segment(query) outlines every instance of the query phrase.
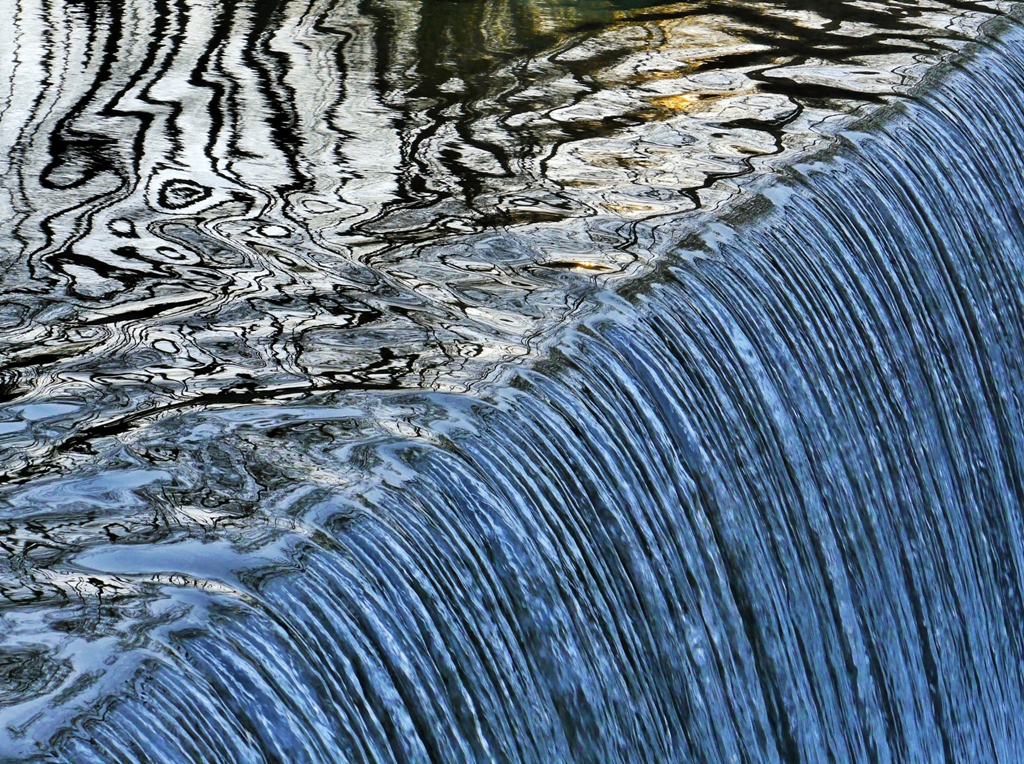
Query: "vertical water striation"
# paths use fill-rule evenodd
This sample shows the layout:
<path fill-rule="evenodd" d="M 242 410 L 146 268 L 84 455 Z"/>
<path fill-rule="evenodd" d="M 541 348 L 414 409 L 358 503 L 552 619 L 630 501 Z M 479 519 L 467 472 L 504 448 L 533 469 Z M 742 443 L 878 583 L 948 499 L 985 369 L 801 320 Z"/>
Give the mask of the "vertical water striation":
<path fill-rule="evenodd" d="M 562 3 L 551 0 L 418 1 L 9 0 L 12 33 L 0 43 L 0 338 L 0 759 L 82 762 L 587 761 L 1017 761 L 1022 740 L 1022 270 L 1024 253 L 1024 31 L 1007 18 L 900 104 L 926 69 L 1008 7 L 990 3 Z M 782 170 L 845 124 L 835 147 Z"/>
<path fill-rule="evenodd" d="M 263 527 L 266 563 L 232 567 L 247 551 L 241 543 L 179 545 L 159 560 L 155 544 L 137 555 L 153 568 L 221 582 L 223 591 L 197 587 L 190 605 L 204 614 L 185 632 L 157 607 L 140 627 L 158 647 L 118 699 L 79 717 L 55 741 L 65 761 L 787 761 L 1016 761 L 1024 747 L 1022 556 L 1024 552 L 1024 365 L 1024 32 L 1010 25 L 913 99 L 763 187 L 757 198 L 697 233 L 646 277 L 619 291 L 592 294 L 592 311 L 550 341 L 544 362 L 516 369 L 484 395 L 426 392 L 381 396 L 391 430 L 356 436 L 358 407 L 350 398 L 184 411 L 129 441 L 135 451 L 174 440 L 166 471 L 205 457 L 211 471 L 234 465 L 235 491 L 261 480 L 261 501 L 279 508 Z M 78 564 L 131 580 L 117 557 L 99 551 Z"/>

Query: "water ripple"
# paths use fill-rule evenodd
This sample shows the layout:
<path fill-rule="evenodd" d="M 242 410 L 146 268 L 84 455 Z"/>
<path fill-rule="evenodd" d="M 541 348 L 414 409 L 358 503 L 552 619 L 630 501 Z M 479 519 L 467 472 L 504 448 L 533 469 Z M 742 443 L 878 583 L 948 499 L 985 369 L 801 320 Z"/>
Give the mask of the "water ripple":
<path fill-rule="evenodd" d="M 61 754 L 71 761 L 590 760 L 1012 760 L 1020 742 L 1020 590 L 1020 329 L 1021 63 L 1018 31 L 988 38 L 981 28 L 1013 7 L 994 3 L 667 3 L 415 0 L 279 2 L 9 0 L 11 31 L 0 43 L 0 284 L 0 712 L 3 755 Z M 929 70 L 982 34 L 964 73 L 949 63 L 946 84 L 913 95 Z M 846 148 L 806 159 L 838 135 Z"/>

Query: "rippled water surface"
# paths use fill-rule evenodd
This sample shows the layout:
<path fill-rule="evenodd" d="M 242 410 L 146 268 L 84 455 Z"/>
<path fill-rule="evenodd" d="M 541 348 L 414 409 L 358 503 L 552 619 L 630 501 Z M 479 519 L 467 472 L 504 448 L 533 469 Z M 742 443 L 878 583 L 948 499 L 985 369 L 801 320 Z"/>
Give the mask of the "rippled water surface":
<path fill-rule="evenodd" d="M 987 2 L 641 2 L 525 0 L 293 0 L 0 0 L 0 643 L 0 759 L 57 751 L 72 761 L 509 761 L 774 760 L 928 760 L 1009 755 L 1020 723 L 996 717 L 1022 707 L 1020 682 L 987 680 L 1019 666 L 1020 461 L 1013 333 L 1021 314 L 1020 120 L 1020 44 L 983 35 L 1014 6 Z M 916 91 L 926 73 L 980 36 L 991 88 L 958 81 L 948 102 Z M 768 193 L 774 177 L 872 113 L 887 115 L 823 167 Z M 964 514 L 887 548 L 898 511 Z M 784 210 L 759 225 L 733 214 L 755 188 Z M 992 704 L 971 723 L 947 705 L 957 695 Z M 761 571 L 770 583 L 747 590 L 725 571 Z M 962 635 L 940 613 L 969 610 L 978 607 Z M 928 644 L 942 640 L 961 663 L 947 667 Z M 992 590 L 957 589 L 972 574 Z M 916 452 L 932 443 L 935 465 Z"/>
<path fill-rule="evenodd" d="M 808 147 L 834 120 L 905 93 L 926 69 L 994 14 L 988 6 L 928 3 L 618 4 L 607 2 L 8 2 L 14 32 L 3 37 L 2 192 L 3 324 L 5 473 L 12 477 L 51 467 L 77 445 L 127 428 L 131 417 L 185 404 L 332 388 L 461 389 L 499 361 L 527 353 L 532 340 L 566 319 L 597 275 L 630 273 L 650 259 L 649 230 L 663 217 L 718 203 L 767 158 Z"/>

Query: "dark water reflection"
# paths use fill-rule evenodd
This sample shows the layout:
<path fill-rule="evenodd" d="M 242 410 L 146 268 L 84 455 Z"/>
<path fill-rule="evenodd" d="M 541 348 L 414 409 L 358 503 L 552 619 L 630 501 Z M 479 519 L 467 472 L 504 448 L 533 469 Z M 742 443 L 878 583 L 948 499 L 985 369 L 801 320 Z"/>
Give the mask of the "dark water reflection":
<path fill-rule="evenodd" d="M 282 2 L 7 0 L 0 48 L 0 285 L 0 548 L 1 608 L 0 695 L 8 747 L 20 753 L 166 657 L 166 635 L 183 622 L 200 629 L 208 603 L 243 602 L 299 541 L 316 536 L 319 521 L 357 497 L 366 473 L 386 468 L 377 448 L 397 436 L 432 438 L 422 424 L 459 415 L 445 395 L 479 388 L 501 363 L 524 357 L 582 307 L 595 287 L 642 273 L 658 254 L 659 229 L 676 230 L 684 213 L 719 208 L 738 193 L 740 179 L 814 148 L 852 117 L 904 96 L 941 56 L 960 47 L 1002 8 L 994 3 L 888 2 L 682 3 L 410 0 Z M 434 397 L 389 397 L 384 391 L 429 391 Z"/>
<path fill-rule="evenodd" d="M 762 159 L 806 149 L 838 119 L 906 91 L 926 68 L 994 13 L 982 4 L 647 4 L 524 2 L 71 3 L 18 3 L 2 60 L 10 84 L 1 128 L 9 150 L 3 176 L 3 399 L 4 470 L 11 478 L 50 462 L 72 445 L 124 429 L 134 415 L 184 403 L 207 403 L 326 388 L 460 389 L 500 361 L 524 355 L 533 339 L 565 319 L 594 278 L 633 273 L 652 257 L 636 226 L 725 200 Z"/>

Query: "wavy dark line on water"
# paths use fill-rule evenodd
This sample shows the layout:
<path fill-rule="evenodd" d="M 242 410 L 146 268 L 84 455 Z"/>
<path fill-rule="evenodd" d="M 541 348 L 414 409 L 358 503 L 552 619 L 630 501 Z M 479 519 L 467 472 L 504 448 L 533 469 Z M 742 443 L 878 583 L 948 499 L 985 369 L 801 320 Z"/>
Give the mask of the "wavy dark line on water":
<path fill-rule="evenodd" d="M 515 371 L 485 397 L 435 393 L 301 397 L 271 406 L 213 407 L 161 419 L 83 468 L 74 484 L 38 481 L 7 495 L 13 507 L 39 507 L 59 495 L 79 501 L 72 518 L 119 497 L 130 509 L 108 532 L 136 546 L 82 548 L 73 565 L 99 589 L 49 616 L 50 627 L 83 640 L 104 632 L 134 659 L 139 678 L 101 713 L 87 705 L 56 742 L 66 761 L 1016 761 L 1023 747 L 1024 433 L 1022 422 L 1024 307 L 1024 33 L 1013 25 L 896 114 L 843 135 L 840 148 L 808 160 L 620 294 L 598 292 L 589 316 L 552 343 L 547 362 Z M 9 683 L 61 674 L 40 650 L 10 657 Z M 102 665 L 85 672 L 78 652 L 78 697 L 104 698 Z M 141 506 L 156 512 L 147 528 L 137 517 Z"/>

